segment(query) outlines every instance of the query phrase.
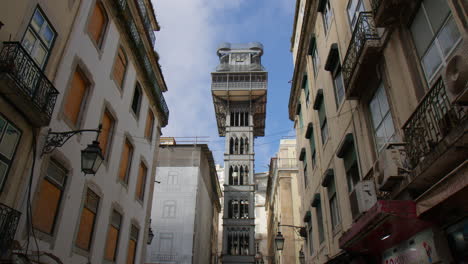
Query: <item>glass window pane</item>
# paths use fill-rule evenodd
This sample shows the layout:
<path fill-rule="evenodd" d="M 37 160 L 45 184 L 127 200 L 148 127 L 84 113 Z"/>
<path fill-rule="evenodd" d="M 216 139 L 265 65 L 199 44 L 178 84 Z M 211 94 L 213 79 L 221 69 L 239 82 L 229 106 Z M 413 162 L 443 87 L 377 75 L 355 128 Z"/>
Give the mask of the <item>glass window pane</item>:
<path fill-rule="evenodd" d="M 51 26 L 47 25 L 44 30 L 41 34 L 42 39 L 44 40 L 49 48 L 54 38 L 54 33 L 50 27 Z"/>
<path fill-rule="evenodd" d="M 410 28 L 412 33 L 412 35 L 419 57 L 422 57 L 427 48 L 430 44 L 433 38 L 433 34 L 430 29 L 429 25 L 422 8 L 420 8 L 414 19 Z"/>
<path fill-rule="evenodd" d="M 379 103 L 377 97 L 378 96 L 374 96 L 369 105 L 372 121 L 374 129 L 376 129 L 380 122 L 382 118 L 380 111 Z"/>
<path fill-rule="evenodd" d="M 6 120 L 1 117 L 3 116 L 0 116 L 0 140 L 2 135 L 3 135 L 4 127 L 5 129 L 7 122 L 6 124 Z"/>
<path fill-rule="evenodd" d="M 22 42 L 23 47 L 31 54 L 35 43 L 37 39 L 35 35 L 29 30 L 28 30 L 25 35 Z"/>
<path fill-rule="evenodd" d="M 450 9 L 447 3 L 447 0 L 425 0 L 423 4 L 426 11 L 434 32 L 438 32 L 448 14 L 450 13 Z"/>
<path fill-rule="evenodd" d="M 378 151 L 379 150 L 382 148 L 386 141 L 386 138 L 385 129 L 383 125 L 378 128 L 377 129 L 375 133 L 375 139 Z"/>
<path fill-rule="evenodd" d="M 380 110 L 382 115 L 382 118 L 389 110 L 388 100 L 386 94 L 385 90 L 382 83 L 381 83 L 378 89 L 378 94 L 380 106 Z"/>
<path fill-rule="evenodd" d="M 422 61 L 423 67 L 427 78 L 430 79 L 436 71 L 442 62 L 442 59 L 440 54 L 434 42 L 429 49 L 427 53 L 423 56 Z"/>
<path fill-rule="evenodd" d="M 385 132 L 386 136 L 386 142 L 389 142 L 393 136 L 395 132 L 394 126 L 391 114 L 390 112 L 386 117 L 384 121 Z"/>
<path fill-rule="evenodd" d="M 19 130 L 10 125 L 8 125 L 2 139 L 0 143 L 0 153 L 6 157 L 7 158 L 11 160 L 15 150 L 21 134 Z"/>
<path fill-rule="evenodd" d="M 37 31 L 35 32 L 39 32 L 45 20 L 41 13 L 40 14 L 39 10 L 36 10 L 34 14 L 33 18 L 31 22 L 31 26 Z"/>
<path fill-rule="evenodd" d="M 47 51 L 45 47 L 41 44 L 40 44 L 34 52 L 34 54 L 33 56 L 38 65 L 42 66 L 44 63 L 47 55 Z"/>
<path fill-rule="evenodd" d="M 47 176 L 52 179 L 55 183 L 61 186 L 63 186 L 65 182 L 66 172 L 58 165 L 54 162 L 50 162 L 50 163 L 47 170 Z"/>
<path fill-rule="evenodd" d="M 443 27 L 438 36 L 439 43 L 443 52 L 446 57 L 452 49 L 457 40 L 460 38 L 460 33 L 457 28 L 456 24 L 452 16 L 451 16 Z"/>

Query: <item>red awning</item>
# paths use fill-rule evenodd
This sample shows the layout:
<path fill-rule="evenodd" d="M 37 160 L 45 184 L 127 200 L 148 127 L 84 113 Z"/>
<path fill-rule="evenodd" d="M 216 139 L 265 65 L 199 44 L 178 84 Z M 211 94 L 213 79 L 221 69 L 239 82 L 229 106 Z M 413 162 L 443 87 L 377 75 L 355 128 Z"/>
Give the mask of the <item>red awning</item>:
<path fill-rule="evenodd" d="M 416 210 L 416 205 L 414 201 L 384 200 L 380 200 L 370 209 L 347 231 L 343 234 L 339 240 L 340 248 L 347 250 L 349 252 L 372 253 L 377 253 L 382 251 L 409 238 L 415 234 L 429 227 L 430 223 L 421 220 L 417 217 Z"/>

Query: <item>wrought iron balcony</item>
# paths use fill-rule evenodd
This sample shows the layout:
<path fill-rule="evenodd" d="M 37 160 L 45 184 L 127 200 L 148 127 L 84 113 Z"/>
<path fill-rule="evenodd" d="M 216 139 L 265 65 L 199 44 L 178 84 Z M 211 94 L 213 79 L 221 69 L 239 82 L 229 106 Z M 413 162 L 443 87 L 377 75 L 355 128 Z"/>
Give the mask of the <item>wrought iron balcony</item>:
<path fill-rule="evenodd" d="M 445 86 L 442 78 L 440 78 L 426 95 L 413 113 L 403 127 L 404 135 L 406 143 L 406 151 L 411 167 L 415 168 L 422 159 L 434 150 L 434 149 L 453 129 L 461 124 L 467 117 L 465 108 L 457 105 L 451 104 L 447 96 Z"/>
<path fill-rule="evenodd" d="M 167 125 L 169 117 L 169 110 L 166 103 L 165 99 L 160 88 L 154 71 L 148 56 L 148 52 L 155 52 L 152 50 L 148 51 L 145 47 L 138 31 L 135 20 L 130 10 L 127 0 L 112 0 L 117 9 L 117 15 L 120 20 L 122 26 L 127 30 L 127 34 L 130 36 L 131 44 L 136 56 L 140 63 L 144 68 L 144 75 L 146 78 L 146 84 L 152 86 L 152 90 L 159 101 L 158 106 L 163 115 L 163 121 L 162 119 L 163 126 Z"/>
<path fill-rule="evenodd" d="M 143 23 L 146 31 L 147 37 L 148 37 L 150 41 L 152 46 L 154 47 L 155 41 L 155 35 L 153 29 L 151 25 L 150 19 L 148 14 L 148 10 L 147 10 L 143 0 L 135 0 L 135 2 L 139 10 L 140 15 L 142 18 Z"/>
<path fill-rule="evenodd" d="M 44 126 L 49 124 L 54 108 L 57 97 L 59 93 L 30 55 L 19 42 L 3 42 L 3 46 L 0 53 L 0 81 L 3 85 L 0 85 L 0 93 L 4 94 L 13 104 L 29 118 L 30 122 L 36 126 Z"/>
<path fill-rule="evenodd" d="M 373 67 L 379 56 L 380 48 L 380 38 L 374 23 L 372 13 L 370 12 L 361 12 L 353 32 L 343 64 L 342 71 L 346 89 L 346 94 L 348 99 L 354 99 L 358 98 L 361 92 L 358 86 L 363 85 L 368 77 L 367 74 Z"/>
<path fill-rule="evenodd" d="M 0 255 L 4 254 L 6 250 L 10 249 L 10 247 L 14 238 L 19 220 L 21 215 L 21 213 L 1 203 L 0 204 Z"/>

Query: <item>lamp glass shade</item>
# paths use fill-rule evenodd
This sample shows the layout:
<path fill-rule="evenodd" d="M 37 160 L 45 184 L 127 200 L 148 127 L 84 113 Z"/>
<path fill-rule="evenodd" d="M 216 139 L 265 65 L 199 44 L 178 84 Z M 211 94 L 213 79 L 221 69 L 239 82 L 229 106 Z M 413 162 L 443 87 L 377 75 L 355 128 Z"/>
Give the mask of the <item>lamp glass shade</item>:
<path fill-rule="evenodd" d="M 282 232 L 278 232 L 278 233 L 275 238 L 276 249 L 279 251 L 283 250 L 284 244 L 284 240 L 285 240 L 282 234 L 280 233 Z"/>
<path fill-rule="evenodd" d="M 101 149 L 99 146 L 99 142 L 97 141 L 93 141 L 93 143 L 88 145 L 86 149 L 82 150 L 81 157 L 82 172 L 86 174 L 92 174 L 92 175 L 96 174 L 104 159 Z"/>

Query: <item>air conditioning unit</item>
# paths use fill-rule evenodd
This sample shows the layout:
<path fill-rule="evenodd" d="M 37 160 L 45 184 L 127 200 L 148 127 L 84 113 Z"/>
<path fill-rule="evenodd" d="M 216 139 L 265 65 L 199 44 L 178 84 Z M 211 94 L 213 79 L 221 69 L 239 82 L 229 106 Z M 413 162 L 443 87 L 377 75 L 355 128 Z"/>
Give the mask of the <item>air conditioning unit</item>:
<path fill-rule="evenodd" d="M 397 147 L 389 143 L 380 153 L 379 158 L 374 165 L 373 169 L 378 189 L 381 191 L 391 191 L 393 187 L 403 179 L 406 175 L 406 171 L 404 164 L 404 158 L 403 146 L 399 146 Z"/>
<path fill-rule="evenodd" d="M 451 58 L 447 64 L 445 71 L 445 75 L 446 91 L 448 97 L 451 103 L 460 104 L 458 105 L 468 106 L 468 41 L 465 40 L 463 44 L 458 49 L 456 54 Z"/>
<path fill-rule="evenodd" d="M 377 198 L 375 190 L 374 182 L 368 180 L 366 181 L 361 181 L 357 183 L 353 191 L 351 192 L 350 197 L 351 208 L 353 219 L 355 219 L 359 216 L 367 211 L 377 202 Z"/>

